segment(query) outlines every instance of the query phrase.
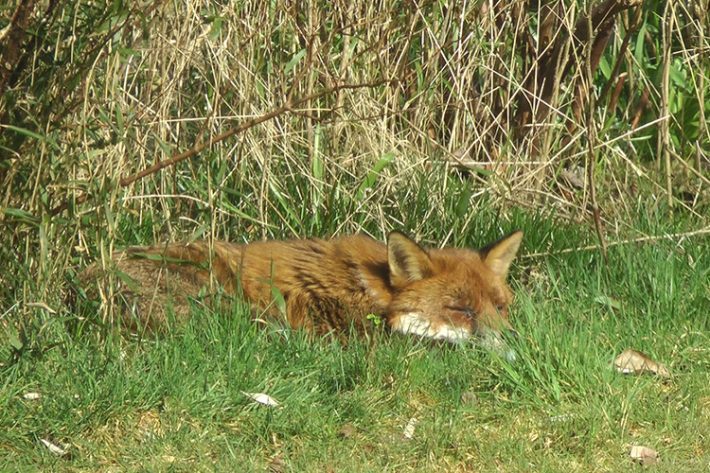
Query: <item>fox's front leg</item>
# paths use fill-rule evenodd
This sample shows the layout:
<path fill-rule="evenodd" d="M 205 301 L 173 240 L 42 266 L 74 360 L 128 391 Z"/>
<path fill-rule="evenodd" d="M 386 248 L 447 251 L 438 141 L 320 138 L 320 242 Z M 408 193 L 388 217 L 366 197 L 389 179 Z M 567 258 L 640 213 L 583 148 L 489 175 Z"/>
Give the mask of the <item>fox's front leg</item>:
<path fill-rule="evenodd" d="M 311 332 L 315 332 L 314 322 L 309 311 L 310 299 L 308 295 L 295 292 L 294 293 L 288 294 L 286 298 L 286 313 L 284 314 L 287 322 L 292 329 L 302 329 Z"/>
<path fill-rule="evenodd" d="M 293 292 L 286 295 L 286 320 L 293 329 L 302 329 L 315 334 L 322 335 L 336 333 L 347 334 L 354 320 L 350 311 L 336 300 L 329 298 L 319 298 L 305 292 Z M 357 323 L 355 329 L 361 328 Z"/>

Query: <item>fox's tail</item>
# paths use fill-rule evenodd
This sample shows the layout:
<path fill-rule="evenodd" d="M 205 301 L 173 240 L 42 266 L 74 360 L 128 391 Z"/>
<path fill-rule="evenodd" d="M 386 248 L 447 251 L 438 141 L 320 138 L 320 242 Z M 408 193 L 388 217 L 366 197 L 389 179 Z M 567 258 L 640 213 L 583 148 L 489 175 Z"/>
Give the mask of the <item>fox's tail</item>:
<path fill-rule="evenodd" d="M 187 244 L 177 243 L 147 247 L 133 247 L 114 253 L 108 265 L 93 264 L 79 274 L 79 282 L 88 300 L 101 301 L 104 322 L 118 319 L 131 330 L 162 330 L 172 319 L 179 322 L 187 319 L 190 311 L 191 300 L 199 302 L 212 302 L 220 287 L 228 294 L 233 294 L 235 277 L 230 262 L 238 259 L 239 246 L 226 243 L 211 244 L 201 241 Z"/>

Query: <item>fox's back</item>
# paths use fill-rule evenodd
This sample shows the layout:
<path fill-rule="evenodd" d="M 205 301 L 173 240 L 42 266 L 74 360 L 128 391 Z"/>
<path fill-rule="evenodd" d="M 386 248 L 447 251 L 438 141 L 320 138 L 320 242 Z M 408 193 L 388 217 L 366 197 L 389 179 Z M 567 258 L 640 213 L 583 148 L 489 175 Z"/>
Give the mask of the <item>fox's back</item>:
<path fill-rule="evenodd" d="M 387 252 L 384 244 L 364 235 L 355 235 L 329 240 L 316 239 L 256 242 L 239 248 L 237 257 L 229 256 L 233 274 L 240 275 L 240 283 L 246 298 L 257 303 L 272 300 L 274 287 L 286 297 L 298 294 L 314 299 L 338 300 L 343 304 L 355 309 L 362 305 L 369 307 L 374 304 L 384 309 L 389 303 L 390 290 L 388 286 Z"/>
<path fill-rule="evenodd" d="M 186 244 L 177 243 L 150 247 L 133 247 L 113 255 L 114 271 L 104 272 L 94 265 L 85 271 L 82 279 L 86 281 L 102 280 L 104 289 L 111 285 L 105 279 L 110 274 L 119 276 L 114 278 L 123 314 L 136 321 L 144 321 L 151 326 L 163 324 L 169 311 L 179 318 L 186 318 L 189 312 L 189 299 L 201 293 L 203 301 L 219 288 L 230 296 L 241 296 L 252 305 L 254 316 L 259 318 L 285 316 L 290 325 L 324 332 L 344 329 L 358 321 L 363 313 L 383 313 L 390 301 L 386 246 L 365 235 L 353 235 L 330 240 L 314 239 L 255 242 L 243 245 L 220 241 L 198 241 Z M 286 314 L 279 313 L 285 309 L 273 301 L 280 298 L 288 304 Z"/>
<path fill-rule="evenodd" d="M 381 317 L 390 329 L 430 338 L 456 341 L 491 332 L 494 336 L 509 327 L 507 309 L 512 299 L 512 293 L 505 282 L 509 266 L 518 249 L 523 234 L 516 232 L 479 251 L 453 248 L 425 249 L 401 233 L 392 232 L 386 245 L 362 234 L 328 240 L 316 239 L 257 242 L 241 245 L 221 241 L 181 243 L 127 249 L 112 256 L 112 271 L 106 272 L 96 264 L 86 270 L 82 277 L 85 282 L 97 282 L 101 299 L 117 302 L 122 314 L 131 326 L 154 327 L 164 325 L 169 314 L 183 319 L 189 315 L 190 299 L 211 302 L 213 293 L 220 288 L 227 296 L 242 297 L 251 305 L 253 318 L 281 317 L 291 326 L 319 333 L 346 330 L 350 327 L 366 328 L 370 313 Z"/>

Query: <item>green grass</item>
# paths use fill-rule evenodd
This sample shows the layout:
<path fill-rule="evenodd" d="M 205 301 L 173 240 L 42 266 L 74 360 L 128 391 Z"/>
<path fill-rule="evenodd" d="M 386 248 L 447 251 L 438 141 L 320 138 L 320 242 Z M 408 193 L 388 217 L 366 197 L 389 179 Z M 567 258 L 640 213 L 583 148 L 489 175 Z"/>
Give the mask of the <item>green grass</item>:
<path fill-rule="evenodd" d="M 517 297 L 512 316 L 521 336 L 517 344 L 518 360 L 512 364 L 474 346 L 444 346 L 379 332 L 368 338 L 355 338 L 347 345 L 273 327 L 259 329 L 247 321 L 247 308 L 237 305 L 232 313 L 216 314 L 197 309 L 190 323 L 159 338 L 134 339 L 89 325 L 63 324 L 61 317 L 45 318 L 36 343 L 14 351 L 3 334 L 0 403 L 0 471 L 263 471 L 278 457 L 284 471 L 624 471 L 634 467 L 628 455 L 630 445 L 644 445 L 658 450 L 663 461 L 653 471 L 700 471 L 710 463 L 710 285 L 710 249 L 705 239 L 610 247 L 608 267 L 596 251 L 556 252 L 591 241 L 578 227 L 563 226 L 548 217 L 527 217 L 520 211 L 509 220 L 527 232 L 524 254 L 550 250 L 556 255 L 519 259 L 512 278 Z M 610 367 L 615 354 L 633 347 L 668 365 L 673 379 L 619 375 Z M 270 408 L 253 403 L 242 392 L 265 392 L 279 401 L 282 407 Z M 41 439 L 68 446 L 68 455 L 59 458 L 41 444 Z M 418 420 L 412 440 L 403 438 L 404 428 L 413 416 Z M 657 233 L 665 228 L 656 221 L 637 224 Z M 37 401 L 22 398 L 28 391 L 42 394 Z M 482 218 L 479 233 L 495 233 L 483 226 L 492 219 Z"/>
<path fill-rule="evenodd" d="M 588 48 L 561 45 L 576 59 L 548 102 L 553 113 L 530 126 L 515 119 L 539 58 L 552 53 L 543 37 L 545 18 L 555 18 L 554 37 L 567 38 L 596 2 L 560 2 L 560 15 L 546 15 L 544 2 L 539 2 L 427 2 L 354 3 L 317 1 L 298 11 L 287 2 L 139 2 L 61 2 L 28 19 L 24 44 L 12 45 L 16 34 L 0 37 L 0 49 L 23 52 L 8 68 L 10 80 L 0 85 L 0 346 L 0 471 L 263 471 L 277 457 L 282 471 L 629 471 L 631 445 L 654 447 L 663 458 L 653 471 L 703 471 L 710 461 L 710 297 L 708 108 L 710 94 L 707 11 L 670 2 L 648 2 L 617 17 L 598 69 L 587 67 Z M 517 362 L 510 364 L 474 346 L 450 347 L 379 333 L 346 345 L 248 324 L 246 307 L 215 315 L 196 308 L 195 319 L 159 338 L 133 339 L 98 323 L 97 305 L 76 311 L 63 302 L 75 273 L 126 245 L 205 238 L 242 242 L 254 239 L 337 235 L 361 230 L 381 239 L 392 229 L 403 230 L 428 245 L 476 246 L 516 228 L 526 231 L 524 246 L 511 276 L 518 297 L 511 313 L 520 336 Z M 197 155 L 122 187 L 130 177 L 293 101 L 324 92 L 337 83 L 364 86 L 323 95 L 209 147 Z M 616 353 L 633 347 L 670 366 L 672 380 L 619 375 L 610 368 Z M 688 233 L 695 235 L 610 246 L 607 266 L 598 251 L 574 250 L 593 244 L 590 183 L 578 184 L 591 168 L 602 225 L 608 241 Z M 253 404 L 242 392 L 267 392 L 283 404 L 276 410 Z M 15 17 L 15 1 L 0 5 L 0 31 Z M 52 455 L 41 440 L 67 445 L 67 456 Z M 413 439 L 403 440 L 403 430 L 413 416 L 418 420 Z"/>

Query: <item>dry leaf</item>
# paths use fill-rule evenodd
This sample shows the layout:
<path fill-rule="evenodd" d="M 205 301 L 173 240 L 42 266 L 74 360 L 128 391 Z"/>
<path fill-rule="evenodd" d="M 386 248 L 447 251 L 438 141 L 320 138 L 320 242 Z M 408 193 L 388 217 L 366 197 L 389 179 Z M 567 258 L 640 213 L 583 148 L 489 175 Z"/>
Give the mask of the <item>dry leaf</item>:
<path fill-rule="evenodd" d="M 351 424 L 349 423 L 345 423 L 341 428 L 338 433 L 338 436 L 344 439 L 347 439 L 352 438 L 356 435 L 357 431 L 355 427 Z"/>
<path fill-rule="evenodd" d="M 287 470 L 287 466 L 283 456 L 281 453 L 278 453 L 272 457 L 267 466 L 268 473 L 283 473 Z"/>
<path fill-rule="evenodd" d="M 560 177 L 566 180 L 571 186 L 575 188 L 582 189 L 585 187 L 585 168 L 581 166 L 577 166 L 565 169 L 560 173 Z"/>
<path fill-rule="evenodd" d="M 651 359 L 647 355 L 635 350 L 627 349 L 618 356 L 614 361 L 614 365 L 619 372 L 626 374 L 640 374 L 645 372 L 652 373 L 665 378 L 670 377 L 670 373 L 666 367 L 662 364 L 658 363 Z"/>
<path fill-rule="evenodd" d="M 45 439 L 40 439 L 40 440 L 49 450 L 52 453 L 59 456 L 64 456 L 68 453 L 66 449 L 61 447 L 60 446 Z"/>
<path fill-rule="evenodd" d="M 478 397 L 476 392 L 472 389 L 464 392 L 461 396 L 461 402 L 466 405 L 472 406 L 477 404 L 478 402 Z"/>
<path fill-rule="evenodd" d="M 406 439 L 412 439 L 414 436 L 415 429 L 418 422 L 418 418 L 413 417 L 409 419 L 409 420 L 403 431 L 403 437 Z"/>
<path fill-rule="evenodd" d="M 162 435 L 163 431 L 161 427 L 161 421 L 159 412 L 156 410 L 152 410 L 141 413 L 136 425 L 137 429 L 145 439 L 154 439 L 157 435 Z"/>
<path fill-rule="evenodd" d="M 270 407 L 277 407 L 280 405 L 278 401 L 266 394 L 262 393 L 253 393 L 243 392 L 241 393 L 258 403 Z"/>
<path fill-rule="evenodd" d="M 560 423 L 570 421 L 574 419 L 575 419 L 576 415 L 574 414 L 566 413 L 568 414 L 563 414 L 551 416 L 549 418 L 550 422 L 555 423 Z"/>
<path fill-rule="evenodd" d="M 26 400 L 36 400 L 40 399 L 41 396 L 40 393 L 36 392 L 28 392 L 23 395 L 23 398 Z"/>
<path fill-rule="evenodd" d="M 27 307 L 33 307 L 40 308 L 44 310 L 50 314 L 56 314 L 56 311 L 43 302 L 31 302 L 26 304 Z"/>
<path fill-rule="evenodd" d="M 642 446 L 632 446 L 629 453 L 630 457 L 634 460 L 645 466 L 655 464 L 659 461 L 659 457 L 657 451 L 648 447 Z"/>

